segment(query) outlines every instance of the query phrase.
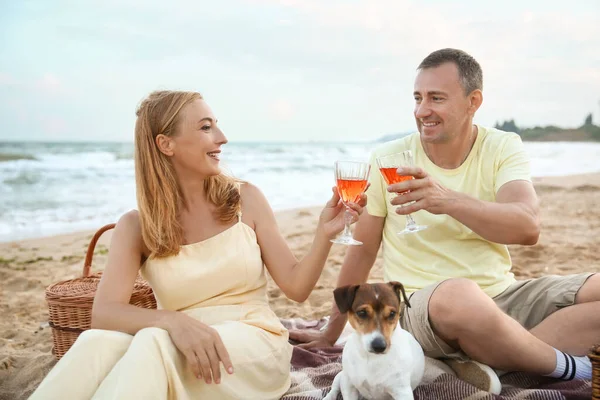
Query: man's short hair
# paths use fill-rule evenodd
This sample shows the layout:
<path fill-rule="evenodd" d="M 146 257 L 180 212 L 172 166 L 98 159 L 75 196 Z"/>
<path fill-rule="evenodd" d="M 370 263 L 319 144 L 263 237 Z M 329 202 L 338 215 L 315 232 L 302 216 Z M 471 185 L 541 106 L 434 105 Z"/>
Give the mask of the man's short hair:
<path fill-rule="evenodd" d="M 480 64 L 469 54 L 459 49 L 445 48 L 433 52 L 426 57 L 419 65 L 417 70 L 429 68 L 434 68 L 448 62 L 454 63 L 457 66 L 460 80 L 466 95 L 477 89 L 483 90 L 483 76 Z"/>

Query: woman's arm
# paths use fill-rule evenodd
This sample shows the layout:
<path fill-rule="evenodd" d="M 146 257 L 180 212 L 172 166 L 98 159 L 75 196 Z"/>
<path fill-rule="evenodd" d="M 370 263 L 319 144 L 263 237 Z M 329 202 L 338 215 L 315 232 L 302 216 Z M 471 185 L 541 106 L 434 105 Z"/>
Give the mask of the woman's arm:
<path fill-rule="evenodd" d="M 139 219 L 138 211 L 130 211 L 122 216 L 117 223 L 111 239 L 108 260 L 96 293 L 92 311 L 91 328 L 121 331 L 126 333 L 133 334 L 146 327 L 158 327 L 166 329 L 168 320 L 174 312 L 163 310 L 154 310 L 146 309 L 129 304 L 135 280 L 141 265 L 143 250 L 143 244 Z"/>
<path fill-rule="evenodd" d="M 309 296 L 319 278 L 332 245 L 331 240 L 344 228 L 344 207 L 336 190 L 321 213 L 312 245 L 307 254 L 299 262 L 295 257 L 278 228 L 274 214 L 263 194 L 254 186 L 246 183 L 242 188 L 242 199 L 245 211 L 251 213 L 258 242 L 261 249 L 262 258 L 272 278 L 286 296 L 294 301 L 302 302 Z M 358 205 L 352 205 L 355 222 L 366 203 L 366 196 L 363 195 Z"/>

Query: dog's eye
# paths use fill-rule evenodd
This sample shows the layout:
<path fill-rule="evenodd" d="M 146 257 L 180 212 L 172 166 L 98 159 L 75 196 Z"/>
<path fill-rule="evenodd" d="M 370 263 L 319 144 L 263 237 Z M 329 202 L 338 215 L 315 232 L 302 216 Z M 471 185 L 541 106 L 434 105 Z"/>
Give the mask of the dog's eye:
<path fill-rule="evenodd" d="M 360 319 L 364 319 L 367 318 L 368 315 L 366 311 L 364 310 L 360 310 L 359 311 L 358 310 L 356 314 Z"/>
<path fill-rule="evenodd" d="M 396 314 L 397 314 L 396 311 L 390 311 L 388 318 L 391 320 L 395 318 Z"/>

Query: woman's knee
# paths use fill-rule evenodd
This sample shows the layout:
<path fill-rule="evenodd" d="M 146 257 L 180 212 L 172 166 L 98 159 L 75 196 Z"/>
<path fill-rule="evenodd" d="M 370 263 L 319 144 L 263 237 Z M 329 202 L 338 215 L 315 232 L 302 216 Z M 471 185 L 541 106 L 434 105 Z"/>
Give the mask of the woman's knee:
<path fill-rule="evenodd" d="M 130 344 L 133 337 L 130 335 L 122 332 L 97 329 L 90 329 L 81 333 L 68 351 L 69 354 L 85 354 L 88 356 L 101 352 L 106 354 L 109 353 L 121 354 L 125 352 Z"/>
<path fill-rule="evenodd" d="M 129 345 L 132 339 L 132 335 L 117 331 L 97 329 L 88 329 L 81 333 L 78 337 L 75 343 L 87 346 L 92 345 L 100 347 L 106 344 L 121 344 L 125 346 Z"/>
<path fill-rule="evenodd" d="M 154 327 L 148 327 L 140 330 L 134 335 L 133 340 L 133 344 L 142 344 L 147 345 L 153 343 L 161 342 L 166 340 L 170 342 L 170 338 L 169 333 L 165 330 L 160 328 Z"/>
<path fill-rule="evenodd" d="M 140 338 L 151 339 L 159 337 L 164 337 L 166 334 L 168 337 L 168 333 L 165 329 L 154 327 L 149 327 L 139 330 L 134 336 L 134 338 Z"/>

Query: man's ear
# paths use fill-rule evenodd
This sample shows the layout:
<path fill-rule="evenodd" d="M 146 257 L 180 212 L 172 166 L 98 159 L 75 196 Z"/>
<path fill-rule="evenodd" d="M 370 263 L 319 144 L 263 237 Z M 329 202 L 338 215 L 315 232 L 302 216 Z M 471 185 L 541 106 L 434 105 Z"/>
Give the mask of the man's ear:
<path fill-rule="evenodd" d="M 351 285 L 337 288 L 334 291 L 334 298 L 337 306 L 340 312 L 344 313 L 348 312 L 351 308 L 357 291 L 360 285 Z"/>
<path fill-rule="evenodd" d="M 395 281 L 392 281 L 388 283 L 392 288 L 398 297 L 398 298 L 401 303 L 403 299 L 409 309 L 411 307 L 408 299 L 405 292 L 404 286 L 399 282 Z"/>
<path fill-rule="evenodd" d="M 469 94 L 469 103 L 470 101 L 469 109 L 469 114 L 474 115 L 483 103 L 483 95 L 481 90 L 477 89 L 475 90 Z"/>
<path fill-rule="evenodd" d="M 174 141 L 169 137 L 166 136 L 162 134 L 158 134 L 155 139 L 155 142 L 160 152 L 167 156 L 172 156 L 175 145 Z"/>

